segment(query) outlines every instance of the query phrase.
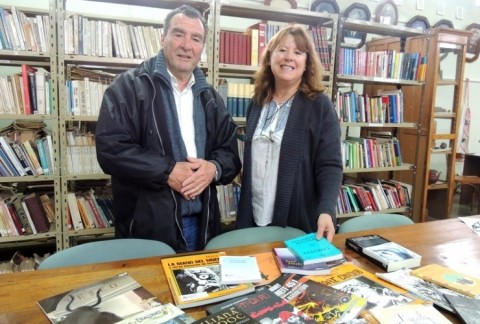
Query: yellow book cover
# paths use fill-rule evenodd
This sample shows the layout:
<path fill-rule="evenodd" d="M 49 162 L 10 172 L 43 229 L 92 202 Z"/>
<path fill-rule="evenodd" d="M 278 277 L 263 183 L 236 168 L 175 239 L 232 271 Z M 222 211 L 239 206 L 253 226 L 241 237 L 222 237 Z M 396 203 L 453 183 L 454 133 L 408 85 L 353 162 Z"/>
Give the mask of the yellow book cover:
<path fill-rule="evenodd" d="M 475 277 L 468 275 L 447 267 L 436 264 L 430 264 L 411 271 L 411 275 L 416 276 L 426 281 L 431 282 L 458 292 L 472 298 L 478 298 L 480 295 L 480 278 Z"/>
<path fill-rule="evenodd" d="M 396 305 L 424 303 L 423 301 L 413 296 L 405 290 L 387 282 L 377 277 L 373 274 L 351 263 L 346 263 L 333 267 L 330 275 L 308 276 L 308 278 L 321 283 L 364 298 L 367 300 L 367 304 L 361 316 L 369 317 L 368 312 L 365 311 L 379 307 L 388 307 Z"/>
<path fill-rule="evenodd" d="M 161 260 L 165 275 L 176 306 L 182 309 L 192 307 L 213 303 L 221 301 L 253 292 L 255 288 L 253 284 L 247 283 L 232 285 L 221 284 L 220 275 L 219 256 L 225 254 L 222 252 L 214 252 L 212 253 L 203 253 L 177 256 L 165 258 Z"/>
<path fill-rule="evenodd" d="M 263 252 L 250 255 L 256 257 L 260 272 L 261 273 L 262 281 L 258 283 L 255 283 L 255 286 L 259 286 L 266 285 L 270 283 L 282 275 L 276 263 L 274 255 L 272 251 L 267 252 Z"/>

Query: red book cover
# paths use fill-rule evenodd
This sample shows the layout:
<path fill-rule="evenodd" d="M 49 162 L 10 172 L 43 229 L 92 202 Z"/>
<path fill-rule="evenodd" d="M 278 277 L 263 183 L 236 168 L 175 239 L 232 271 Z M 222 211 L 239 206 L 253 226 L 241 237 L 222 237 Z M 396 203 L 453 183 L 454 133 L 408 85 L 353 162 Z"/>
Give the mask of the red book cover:
<path fill-rule="evenodd" d="M 226 43 L 225 45 L 226 39 L 226 33 L 225 31 L 221 31 L 220 33 L 220 37 L 219 60 L 220 63 L 226 63 L 225 58 L 226 52 Z"/>
<path fill-rule="evenodd" d="M 25 114 L 28 115 L 32 114 L 32 111 L 30 101 L 30 96 L 29 89 L 30 91 L 29 82 L 29 78 L 28 74 L 29 70 L 30 67 L 25 64 L 22 64 L 21 68 L 22 74 L 21 72 L 22 78 L 23 90 L 24 106 Z"/>
<path fill-rule="evenodd" d="M 28 209 L 33 222 L 38 233 L 43 233 L 49 231 L 49 222 L 40 200 L 37 195 L 33 193 L 25 197 L 24 201 Z"/>

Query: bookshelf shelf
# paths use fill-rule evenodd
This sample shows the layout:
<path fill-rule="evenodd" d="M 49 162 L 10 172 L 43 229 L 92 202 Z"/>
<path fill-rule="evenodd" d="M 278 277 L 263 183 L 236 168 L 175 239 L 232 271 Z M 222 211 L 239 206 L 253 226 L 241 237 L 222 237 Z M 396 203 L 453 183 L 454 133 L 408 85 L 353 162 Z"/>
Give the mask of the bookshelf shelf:
<path fill-rule="evenodd" d="M 348 168 L 344 168 L 344 173 L 366 173 L 377 172 L 398 171 L 412 170 L 414 169 L 414 165 L 406 163 L 404 163 L 400 166 L 392 167 L 384 167 L 364 168 L 354 168 L 350 169 Z"/>

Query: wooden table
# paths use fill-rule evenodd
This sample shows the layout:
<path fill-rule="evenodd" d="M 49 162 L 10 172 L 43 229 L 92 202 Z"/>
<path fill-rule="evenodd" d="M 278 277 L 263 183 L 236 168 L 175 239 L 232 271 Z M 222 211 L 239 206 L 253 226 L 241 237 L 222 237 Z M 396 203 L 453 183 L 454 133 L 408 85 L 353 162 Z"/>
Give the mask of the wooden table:
<path fill-rule="evenodd" d="M 160 257 L 147 258 L 71 267 L 0 275 L 0 323 L 49 323 L 47 318 L 36 304 L 37 301 L 114 275 L 126 271 L 141 284 L 159 298 L 164 303 L 173 301 L 160 264 Z M 459 269 L 472 269 L 477 272 L 480 264 L 480 237 L 458 219 L 447 219 L 386 229 L 380 229 L 353 233 L 337 234 L 334 239 L 334 244 L 343 251 L 356 264 L 372 272 L 377 272 L 382 270 L 352 251 L 345 249 L 345 238 L 352 236 L 376 233 L 400 244 L 422 255 L 422 265 L 437 263 Z M 224 250 L 229 254 L 239 255 L 269 251 L 274 247 L 284 246 L 282 242 L 237 247 Z M 186 311 L 196 318 L 200 318 L 205 315 L 204 308 L 191 308 Z M 450 319 L 456 320 L 452 315 Z"/>

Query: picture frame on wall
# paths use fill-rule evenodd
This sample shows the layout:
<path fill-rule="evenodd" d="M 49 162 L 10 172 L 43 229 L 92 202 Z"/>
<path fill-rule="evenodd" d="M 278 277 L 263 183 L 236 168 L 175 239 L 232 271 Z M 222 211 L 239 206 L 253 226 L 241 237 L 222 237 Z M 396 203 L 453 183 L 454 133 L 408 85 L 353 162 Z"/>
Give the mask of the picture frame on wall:
<path fill-rule="evenodd" d="M 379 23 L 390 25 L 397 25 L 398 21 L 398 10 L 397 6 L 393 0 L 386 0 L 379 4 L 376 10 L 375 17 L 375 21 Z"/>
<path fill-rule="evenodd" d="M 315 0 L 312 4 L 310 10 L 311 11 L 316 12 L 320 12 L 333 14 L 337 14 L 341 11 L 336 0 Z"/>
<path fill-rule="evenodd" d="M 297 1 L 295 0 L 264 0 L 264 5 L 269 6 L 286 9 L 297 9 Z"/>
<path fill-rule="evenodd" d="M 367 5 L 360 3 L 354 3 L 347 7 L 343 13 L 343 17 L 354 20 L 362 20 L 367 22 L 370 21 L 371 13 Z M 365 32 L 353 31 L 348 30 L 344 30 L 342 37 L 342 42 L 352 45 L 357 48 L 361 48 L 364 44 L 367 36 Z"/>
<path fill-rule="evenodd" d="M 433 28 L 449 28 L 453 29 L 454 27 L 452 21 L 446 19 L 442 19 L 440 20 L 434 24 Z"/>
<path fill-rule="evenodd" d="M 406 26 L 411 28 L 418 29 L 424 31 L 428 30 L 430 28 L 430 24 L 427 17 L 420 15 L 419 15 L 412 17 L 406 24 Z"/>
<path fill-rule="evenodd" d="M 472 23 L 466 27 L 466 30 L 471 31 L 472 33 L 469 37 L 467 48 L 466 53 L 467 51 L 466 62 L 469 62 L 467 63 L 473 62 L 478 59 L 480 52 L 480 24 L 474 23 Z"/>

